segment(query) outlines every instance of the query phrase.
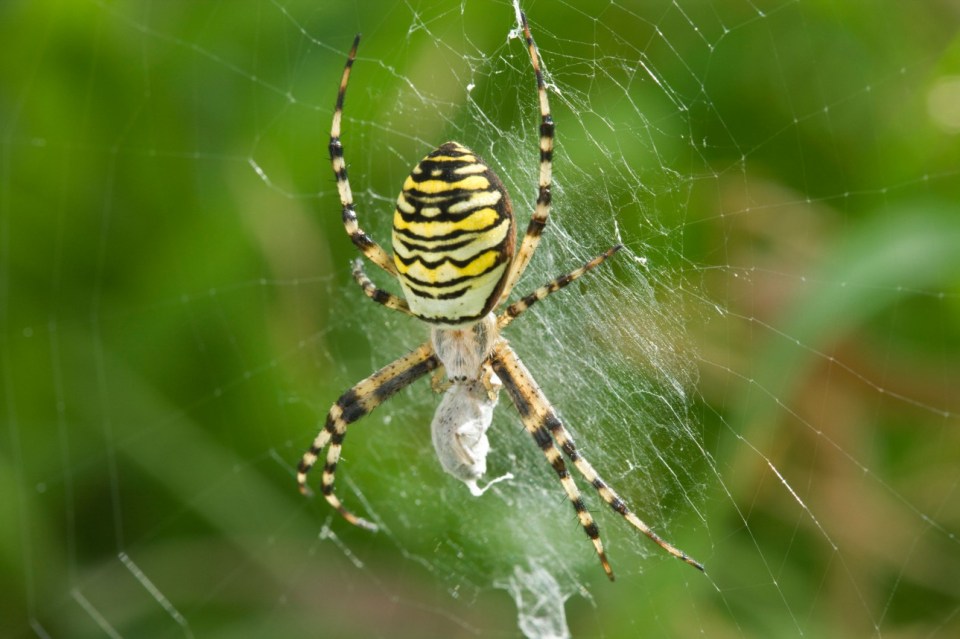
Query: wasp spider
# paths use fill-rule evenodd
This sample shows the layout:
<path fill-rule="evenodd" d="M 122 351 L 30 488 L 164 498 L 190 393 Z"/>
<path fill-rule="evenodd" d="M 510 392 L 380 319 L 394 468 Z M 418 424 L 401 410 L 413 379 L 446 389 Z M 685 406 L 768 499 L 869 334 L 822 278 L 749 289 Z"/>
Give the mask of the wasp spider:
<path fill-rule="evenodd" d="M 505 388 L 523 423 L 557 475 L 610 580 L 614 578 L 596 524 L 568 470 L 561 452 L 613 510 L 670 554 L 701 570 L 703 566 L 657 535 L 626 504 L 583 457 L 552 406 L 500 331 L 534 304 L 596 267 L 622 247 L 615 246 L 577 269 L 550 282 L 496 313 L 510 294 L 537 247 L 551 208 L 551 177 L 554 129 L 537 50 L 525 17 L 521 14 L 523 31 L 536 79 L 540 110 L 539 147 L 539 189 L 535 208 L 519 248 L 515 253 L 515 221 L 508 193 L 495 173 L 473 152 L 457 142 L 446 142 L 422 160 L 404 182 L 393 217 L 392 257 L 359 227 L 340 138 L 344 99 L 359 40 L 355 39 L 342 74 L 331 129 L 329 151 L 342 205 L 342 218 L 347 233 L 363 255 L 399 281 L 403 298 L 377 287 L 367 276 L 359 259 L 354 263 L 353 276 L 366 295 L 376 302 L 431 324 L 430 340 L 347 390 L 330 409 L 323 427 L 299 463 L 297 477 L 301 492 L 307 494 L 307 474 L 326 448 L 320 489 L 328 503 L 351 523 L 373 531 L 377 526 L 347 510 L 334 491 L 335 473 L 348 425 L 367 415 L 395 393 L 430 372 L 446 371 L 447 388 L 432 424 L 433 441 L 442 467 L 479 494 L 478 479 L 484 474 L 489 446 L 486 435 L 501 386 Z"/>

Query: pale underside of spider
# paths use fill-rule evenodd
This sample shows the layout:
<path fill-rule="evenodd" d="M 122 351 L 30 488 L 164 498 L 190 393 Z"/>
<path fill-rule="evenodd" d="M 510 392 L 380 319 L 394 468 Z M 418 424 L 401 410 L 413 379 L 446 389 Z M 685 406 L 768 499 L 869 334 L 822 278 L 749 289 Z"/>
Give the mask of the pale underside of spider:
<path fill-rule="evenodd" d="M 335 473 L 348 425 L 367 415 L 396 392 L 429 373 L 446 370 L 448 384 L 432 424 L 433 442 L 443 469 L 465 483 L 476 496 L 483 492 L 476 482 L 485 474 L 489 443 L 486 435 L 501 388 L 505 388 L 523 423 L 557 475 L 610 580 L 614 578 L 596 524 L 567 468 L 564 456 L 615 512 L 670 554 L 703 571 L 702 565 L 657 535 L 627 505 L 580 454 L 569 432 L 519 357 L 499 332 L 531 306 L 598 266 L 622 247 L 617 245 L 577 269 L 550 282 L 496 313 L 506 300 L 535 252 L 550 212 L 554 128 L 538 52 L 524 14 L 520 21 L 536 79 L 540 112 L 538 197 L 520 247 L 515 250 L 515 222 L 509 196 L 498 177 L 475 153 L 457 142 L 446 142 L 421 161 L 406 180 L 398 199 L 393 222 L 392 257 L 359 227 L 340 138 L 345 93 L 360 39 L 355 39 L 342 74 L 331 129 L 329 151 L 342 205 L 342 218 L 347 233 L 365 258 L 399 280 L 403 298 L 377 287 L 363 271 L 362 259 L 355 262 L 352 275 L 367 296 L 376 302 L 431 324 L 430 340 L 347 390 L 331 408 L 322 429 L 299 463 L 297 477 L 301 492 L 307 493 L 307 474 L 326 448 L 320 491 L 328 502 L 350 523 L 374 531 L 377 526 L 345 508 L 334 492 Z"/>

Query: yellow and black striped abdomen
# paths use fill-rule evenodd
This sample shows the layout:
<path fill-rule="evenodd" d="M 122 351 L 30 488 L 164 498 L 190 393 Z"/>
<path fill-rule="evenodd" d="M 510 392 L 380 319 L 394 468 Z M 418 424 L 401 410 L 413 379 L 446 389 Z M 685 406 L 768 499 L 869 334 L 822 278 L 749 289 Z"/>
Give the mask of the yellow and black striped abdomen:
<path fill-rule="evenodd" d="M 508 195 L 498 177 L 476 154 L 460 144 L 448 141 L 421 161 L 406 180 L 398 199 L 394 217 L 392 239 L 395 265 L 406 300 L 412 312 L 425 321 L 450 326 L 469 324 L 483 317 L 492 310 L 502 290 L 505 274 L 514 253 L 515 233 L 512 209 Z"/>

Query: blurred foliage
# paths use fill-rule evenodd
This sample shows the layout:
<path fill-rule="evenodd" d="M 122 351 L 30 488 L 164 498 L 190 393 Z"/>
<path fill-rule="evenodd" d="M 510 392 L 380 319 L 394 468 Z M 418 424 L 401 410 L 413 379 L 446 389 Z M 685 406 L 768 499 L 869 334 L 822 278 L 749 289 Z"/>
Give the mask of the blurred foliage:
<path fill-rule="evenodd" d="M 471 125 L 462 87 L 473 79 L 466 51 L 505 55 L 513 8 L 502 2 L 308 2 L 180 3 L 49 0 L 0 4 L 0 229 L 0 585 L 0 635 L 102 637 L 106 624 L 121 636 L 515 636 L 514 604 L 489 583 L 462 597 L 427 568 L 401 558 L 391 540 L 334 525 L 335 533 L 364 552 L 365 571 L 316 532 L 332 521 L 322 500 L 304 501 L 293 488 L 292 467 L 332 398 L 383 360 L 366 336 L 401 329 L 380 315 L 351 316 L 360 305 L 345 266 L 355 254 L 340 225 L 325 149 L 332 95 L 353 33 L 364 32 L 364 85 L 351 88 L 349 117 L 369 123 L 406 114 L 417 127 L 353 136 L 353 162 L 375 193 L 392 193 L 428 143 Z M 602 3 L 525 3 L 553 82 L 594 109 L 573 113 L 574 101 L 554 98 L 563 154 L 581 166 L 655 166 L 643 193 L 610 192 L 627 236 L 682 243 L 682 251 L 656 253 L 691 283 L 692 346 L 701 356 L 699 403 L 704 439 L 722 482 L 705 470 L 705 529 L 689 513 L 676 542 L 708 563 L 708 580 L 658 561 L 610 586 L 590 575 L 591 596 L 570 599 L 568 617 L 574 636 L 955 636 L 960 630 L 960 502 L 958 498 L 960 347 L 960 148 L 956 133 L 931 113 L 927 98 L 937 80 L 960 74 L 957 6 L 949 2 Z M 475 88 L 470 99 L 496 112 L 501 130 L 527 125 L 528 103 L 503 95 L 494 76 Z M 443 540 L 443 510 L 425 505 L 417 515 L 437 520 L 437 537 L 402 541 L 424 557 Z M 418 111 L 414 90 L 443 106 L 445 121 Z M 170 609 L 138 582 L 132 564 L 150 580 Z M 383 443 L 358 433 L 356 454 Z M 483 550 L 462 539 L 473 561 L 483 563 Z M 792 500 L 780 477 L 801 492 Z"/>

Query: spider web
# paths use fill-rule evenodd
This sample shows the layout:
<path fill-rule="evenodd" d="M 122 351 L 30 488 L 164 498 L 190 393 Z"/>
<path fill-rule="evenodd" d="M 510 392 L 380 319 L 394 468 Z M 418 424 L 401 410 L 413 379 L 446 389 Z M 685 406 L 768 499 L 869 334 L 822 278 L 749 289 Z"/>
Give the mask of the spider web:
<path fill-rule="evenodd" d="M 518 293 L 524 293 L 620 242 L 627 247 L 601 268 L 537 306 L 509 327 L 507 336 L 568 425 L 585 457 L 654 530 L 707 565 L 705 576 L 666 556 L 580 485 L 600 527 L 618 581 L 609 585 L 554 475 L 504 395 L 492 428 L 488 477 L 514 474 L 478 499 L 438 468 L 427 427 L 439 398 L 421 381 L 349 429 L 336 486 L 347 505 L 382 526 L 377 535 L 351 528 L 318 499 L 302 499 L 296 491 L 293 468 L 340 392 L 426 339 L 423 326 L 367 301 L 348 277 L 355 251 L 344 233 L 325 148 L 335 88 L 352 35 L 364 32 L 345 112 L 344 143 L 362 225 L 386 245 L 395 194 L 413 164 L 448 138 L 470 145 L 504 180 L 523 228 L 537 194 L 537 98 L 513 3 L 492 1 L 323 3 L 273 0 L 251 3 L 41 2 L 4 5 L 1 31 L 10 55 L 0 65 L 0 368 L 4 427 L 0 447 L 3 636 L 438 636 L 955 636 L 960 630 L 960 519 L 957 388 L 960 383 L 960 187 L 960 59 L 956 9 L 947 3 L 844 2 L 524 2 L 541 52 L 556 126 L 554 213 Z"/>

